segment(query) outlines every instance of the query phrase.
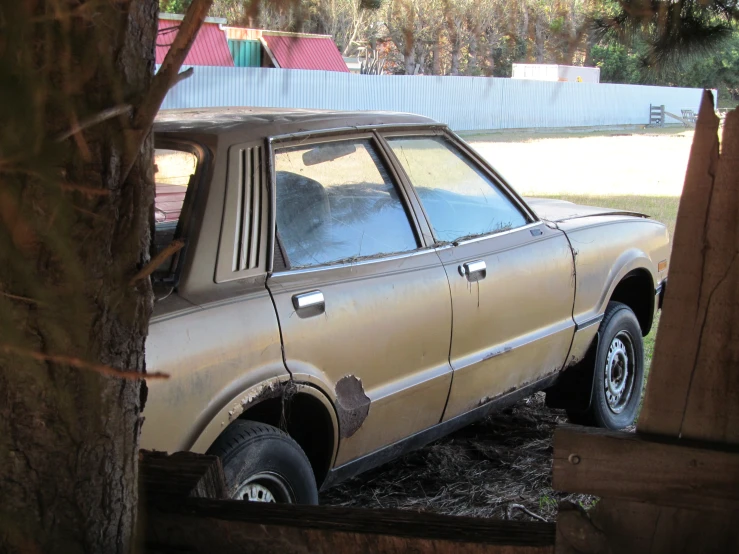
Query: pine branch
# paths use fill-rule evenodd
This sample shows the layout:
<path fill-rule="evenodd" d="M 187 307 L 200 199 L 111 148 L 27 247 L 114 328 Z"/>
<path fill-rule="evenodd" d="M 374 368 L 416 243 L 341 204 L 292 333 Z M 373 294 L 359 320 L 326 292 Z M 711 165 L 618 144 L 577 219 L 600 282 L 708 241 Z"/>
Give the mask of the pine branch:
<path fill-rule="evenodd" d="M 184 77 L 180 77 L 179 71 L 197 35 L 214 0 L 193 0 L 188 9 L 179 27 L 179 31 L 171 45 L 159 70 L 154 77 L 151 87 L 140 105 L 136 108 L 131 129 L 127 134 L 128 139 L 126 160 L 122 174 L 123 182 L 127 178 L 138 156 L 144 140 L 148 134 L 156 116 L 168 91 Z"/>
<path fill-rule="evenodd" d="M 161 372 L 149 373 L 142 373 L 134 371 L 117 369 L 110 366 L 86 361 L 74 356 L 46 354 L 5 344 L 0 344 L 0 352 L 28 357 L 40 361 L 53 363 L 70 366 L 80 369 L 93 371 L 100 374 L 128 380 L 163 379 L 168 379 L 169 375 Z"/>

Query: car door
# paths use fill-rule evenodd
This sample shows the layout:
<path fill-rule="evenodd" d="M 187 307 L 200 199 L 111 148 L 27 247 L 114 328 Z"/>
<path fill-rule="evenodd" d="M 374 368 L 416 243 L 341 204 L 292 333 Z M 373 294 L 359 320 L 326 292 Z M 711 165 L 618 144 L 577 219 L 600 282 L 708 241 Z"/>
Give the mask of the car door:
<path fill-rule="evenodd" d="M 433 246 L 424 245 L 424 231 L 414 214 L 416 209 L 402 187 L 398 186 L 385 156 L 372 132 L 350 136 L 294 141 L 274 141 L 272 159 L 276 228 L 275 268 L 267 283 L 278 313 L 287 367 L 297 380 L 316 382 L 333 398 L 339 420 L 340 441 L 337 466 L 439 423 L 449 392 L 452 372 L 448 359 L 451 332 L 451 306 L 446 275 Z"/>
<path fill-rule="evenodd" d="M 438 245 L 437 253 L 446 270 L 452 297 L 453 327 L 450 360 L 455 376 L 443 420 L 458 416 L 509 392 L 535 382 L 563 367 L 574 333 L 572 314 L 575 289 L 574 262 L 571 249 L 564 233 L 541 222 L 464 146 L 442 132 L 423 136 L 387 136 L 386 140 L 412 185 L 424 209 Z"/>

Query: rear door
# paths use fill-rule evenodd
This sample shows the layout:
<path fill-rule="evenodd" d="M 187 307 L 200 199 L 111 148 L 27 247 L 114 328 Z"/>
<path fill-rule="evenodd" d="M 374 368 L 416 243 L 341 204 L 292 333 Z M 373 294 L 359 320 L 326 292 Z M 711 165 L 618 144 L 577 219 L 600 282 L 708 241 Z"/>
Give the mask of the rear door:
<path fill-rule="evenodd" d="M 454 372 L 453 383 L 443 420 L 450 419 L 562 369 L 575 330 L 572 316 L 575 288 L 573 256 L 565 234 L 537 220 L 469 150 L 441 132 L 425 136 L 388 136 L 387 141 L 411 183 L 424 209 L 438 245 L 438 255 L 446 270 L 452 295 L 453 327 L 450 361 Z"/>
<path fill-rule="evenodd" d="M 451 331 L 451 307 L 446 274 L 433 247 L 424 243 L 429 230 L 418 223 L 415 206 L 398 184 L 373 133 L 349 136 L 273 143 L 273 162 L 276 229 L 275 268 L 267 282 L 276 306 L 282 334 L 286 364 L 296 379 L 319 383 L 334 400 L 341 427 L 337 466 L 439 423 L 448 396 L 452 372 L 448 360 Z"/>

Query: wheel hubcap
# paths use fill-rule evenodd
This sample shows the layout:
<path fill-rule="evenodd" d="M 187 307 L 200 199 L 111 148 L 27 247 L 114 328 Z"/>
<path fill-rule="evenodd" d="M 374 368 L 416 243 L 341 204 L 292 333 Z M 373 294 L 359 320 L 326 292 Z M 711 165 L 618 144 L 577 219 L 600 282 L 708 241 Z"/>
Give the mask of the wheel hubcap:
<path fill-rule="evenodd" d="M 633 343 L 629 334 L 625 331 L 621 331 L 614 338 L 610 345 L 605 365 L 605 377 L 604 382 L 605 394 L 608 406 L 611 411 L 617 414 L 622 412 L 631 397 L 633 391 L 635 370 L 634 363 L 634 354 Z"/>
<path fill-rule="evenodd" d="M 255 475 L 246 480 L 237 490 L 233 497 L 235 499 L 253 502 L 282 503 L 286 503 L 290 504 L 294 502 L 293 496 L 288 485 L 279 475 L 269 472 L 264 472 Z"/>

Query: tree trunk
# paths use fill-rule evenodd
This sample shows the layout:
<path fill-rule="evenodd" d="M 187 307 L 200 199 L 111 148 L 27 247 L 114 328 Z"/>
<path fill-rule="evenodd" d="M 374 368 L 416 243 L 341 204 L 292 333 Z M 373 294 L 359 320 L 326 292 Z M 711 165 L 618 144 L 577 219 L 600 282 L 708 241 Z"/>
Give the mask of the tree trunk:
<path fill-rule="evenodd" d="M 593 67 L 594 65 L 592 54 L 592 50 L 597 42 L 597 38 L 593 32 L 590 32 L 587 37 L 585 43 L 585 57 L 583 65 L 586 67 Z"/>
<path fill-rule="evenodd" d="M 529 19 L 528 6 L 525 0 L 521 0 L 520 6 L 521 12 L 521 29 L 519 36 L 524 37 L 524 50 L 522 58 L 527 62 L 531 62 L 529 43 L 532 41 L 530 25 Z"/>
<path fill-rule="evenodd" d="M 535 32 L 535 47 L 536 63 L 540 64 L 545 62 L 546 55 L 545 46 L 545 31 L 544 26 L 545 24 L 538 15 L 534 24 Z"/>
<path fill-rule="evenodd" d="M 419 69 L 419 74 L 425 74 L 426 72 L 425 68 L 426 66 L 426 50 L 422 49 L 418 55 L 417 60 L 417 66 Z"/>
<path fill-rule="evenodd" d="M 433 46 L 432 55 L 433 59 L 432 62 L 432 75 L 442 75 L 441 66 L 441 34 L 439 33 Z"/>
<path fill-rule="evenodd" d="M 158 6 L 156 0 L 132 0 L 127 3 L 101 2 L 5 2 L 0 10 L 0 74 L 6 94 L 0 110 L 0 226 L 0 460 L 0 492 L 0 552 L 128 553 L 133 546 L 137 499 L 137 452 L 145 385 L 131 376 L 145 371 L 144 346 L 152 304 L 150 280 L 131 286 L 128 281 L 148 259 L 150 211 L 153 205 L 152 140 L 147 137 L 127 179 L 122 176 L 130 114 L 99 122 L 62 140 L 57 137 L 90 116 L 123 103 L 137 103 L 152 82 Z M 125 378 L 102 375 L 105 368 L 127 372 Z"/>
<path fill-rule="evenodd" d="M 405 75 L 413 75 L 415 71 L 416 61 L 415 49 L 412 44 L 406 51 L 404 55 Z"/>
<path fill-rule="evenodd" d="M 467 75 L 472 75 L 474 76 L 479 75 L 478 58 L 478 33 L 477 29 L 473 28 L 472 34 L 470 35 L 469 44 L 469 51 L 467 69 Z"/>
<path fill-rule="evenodd" d="M 455 76 L 459 75 L 461 44 L 460 30 L 455 21 L 449 28 L 449 40 L 451 47 L 451 52 L 450 75 Z"/>

